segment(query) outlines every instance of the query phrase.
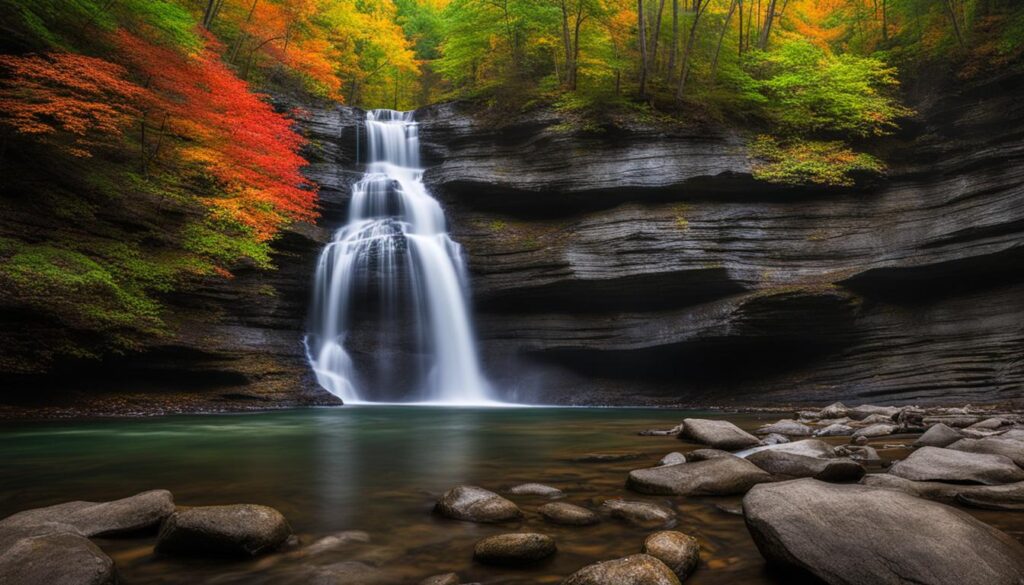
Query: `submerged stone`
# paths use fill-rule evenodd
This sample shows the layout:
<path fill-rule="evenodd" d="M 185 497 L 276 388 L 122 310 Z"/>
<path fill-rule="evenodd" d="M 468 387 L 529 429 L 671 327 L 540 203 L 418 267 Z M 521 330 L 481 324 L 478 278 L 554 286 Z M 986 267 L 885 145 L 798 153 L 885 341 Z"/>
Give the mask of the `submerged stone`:
<path fill-rule="evenodd" d="M 556 545 L 554 539 L 546 535 L 535 533 L 512 533 L 492 536 L 479 541 L 474 547 L 474 559 L 482 563 L 500 565 L 523 565 L 533 563 L 552 555 L 556 552 Z"/>
<path fill-rule="evenodd" d="M 159 534 L 155 550 L 160 554 L 195 556 L 228 556 L 253 557 L 273 551 L 285 544 L 292 532 L 283 515 L 275 509 L 265 506 L 246 504 L 197 507 L 174 512 L 164 523 Z"/>
<path fill-rule="evenodd" d="M 636 554 L 627 557 L 598 563 L 584 567 L 563 581 L 561 585 L 681 585 L 678 577 L 661 561 L 649 555 L 643 554 Z"/>
<path fill-rule="evenodd" d="M 445 493 L 435 506 L 435 512 L 446 517 L 458 520 L 486 523 L 513 520 L 522 517 L 522 512 L 514 503 L 488 490 L 474 486 L 458 486 Z"/>

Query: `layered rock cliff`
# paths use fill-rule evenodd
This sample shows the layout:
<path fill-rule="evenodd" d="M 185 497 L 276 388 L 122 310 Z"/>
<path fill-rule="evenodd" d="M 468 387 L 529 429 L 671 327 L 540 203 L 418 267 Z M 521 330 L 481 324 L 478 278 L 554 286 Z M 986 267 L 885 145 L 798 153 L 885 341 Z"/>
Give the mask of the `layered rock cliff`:
<path fill-rule="evenodd" d="M 745 404 L 809 401 L 1004 401 L 1024 398 L 1024 287 L 1019 266 L 1024 255 L 1024 113 L 1020 76 L 964 85 L 938 99 L 918 102 L 918 121 L 887 145 L 892 168 L 887 179 L 870 187 L 844 191 L 773 188 L 752 180 L 742 134 L 719 130 L 654 127 L 611 127 L 600 133 L 575 133 L 554 113 L 533 114 L 495 124 L 450 103 L 421 112 L 421 137 L 431 162 L 426 181 L 446 204 L 454 235 L 469 255 L 480 336 L 489 371 L 499 385 L 520 399 L 562 403 L 617 403 Z"/>

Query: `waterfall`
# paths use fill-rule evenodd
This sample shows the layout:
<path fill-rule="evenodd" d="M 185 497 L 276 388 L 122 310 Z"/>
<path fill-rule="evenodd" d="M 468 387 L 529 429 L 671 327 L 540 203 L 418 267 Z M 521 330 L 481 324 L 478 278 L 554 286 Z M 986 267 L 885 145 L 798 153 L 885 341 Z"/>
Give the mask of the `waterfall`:
<path fill-rule="evenodd" d="M 376 110 L 367 112 L 365 126 L 367 142 L 365 175 L 353 186 L 347 224 L 337 231 L 322 252 L 317 264 L 310 331 L 306 341 L 311 364 L 320 385 L 347 403 L 370 402 L 431 402 L 475 404 L 490 403 L 488 383 L 481 373 L 467 303 L 467 279 L 460 246 L 446 234 L 446 220 L 440 204 L 426 191 L 420 167 L 418 129 L 411 112 Z M 375 371 L 378 387 L 362 382 L 357 362 L 346 348 L 346 342 L 353 334 L 376 342 L 377 351 L 364 360 Z M 412 391 L 397 396 L 389 383 L 381 382 L 405 375 L 405 369 L 415 370 Z M 419 367 L 402 365 L 394 356 L 411 346 Z"/>

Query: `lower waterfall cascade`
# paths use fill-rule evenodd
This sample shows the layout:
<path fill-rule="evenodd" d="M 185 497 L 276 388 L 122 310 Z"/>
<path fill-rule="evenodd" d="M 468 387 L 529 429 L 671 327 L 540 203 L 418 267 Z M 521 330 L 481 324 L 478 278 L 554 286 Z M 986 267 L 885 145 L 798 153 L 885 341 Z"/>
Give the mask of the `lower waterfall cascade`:
<path fill-rule="evenodd" d="M 420 164 L 418 128 L 411 111 L 373 110 L 365 114 L 366 162 L 364 176 L 353 185 L 347 223 L 339 229 L 322 251 L 317 264 L 309 335 L 306 339 L 308 355 L 319 384 L 346 403 L 377 402 L 441 403 L 470 405 L 494 403 L 489 385 L 481 371 L 468 305 L 468 280 L 460 246 L 448 236 L 443 209 L 423 185 Z M 412 392 L 396 396 L 390 388 L 371 388 L 361 378 L 359 368 L 346 346 L 357 314 L 364 319 L 367 313 L 381 317 L 370 329 L 379 344 L 394 344 L 395 328 L 410 336 L 419 362 Z M 397 367 L 383 350 L 374 367 L 385 377 Z M 403 322 L 398 315 L 409 315 Z"/>

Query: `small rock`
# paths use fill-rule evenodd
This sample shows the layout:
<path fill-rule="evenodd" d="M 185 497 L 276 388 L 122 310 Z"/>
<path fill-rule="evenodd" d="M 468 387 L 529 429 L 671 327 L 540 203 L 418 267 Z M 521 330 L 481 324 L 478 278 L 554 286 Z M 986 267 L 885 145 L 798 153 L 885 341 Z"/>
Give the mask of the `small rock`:
<path fill-rule="evenodd" d="M 508 494 L 519 495 L 534 495 L 552 498 L 562 496 L 563 492 L 559 489 L 539 483 L 528 483 L 515 486 L 508 490 Z"/>
<path fill-rule="evenodd" d="M 978 483 L 988 485 L 994 485 L 1024 481 L 1024 471 L 1006 456 L 972 453 L 934 447 L 922 447 L 903 460 L 896 463 L 890 468 L 889 473 L 905 479 L 917 481 L 938 481 Z"/>
<path fill-rule="evenodd" d="M 627 481 L 627 488 L 646 494 L 673 495 L 732 495 L 746 493 L 754 484 L 772 480 L 769 475 L 748 461 L 735 457 L 712 459 L 698 462 L 636 470 L 630 472 Z"/>
<path fill-rule="evenodd" d="M 854 434 L 854 429 L 848 425 L 836 423 L 819 429 L 814 432 L 814 436 L 848 436 Z"/>
<path fill-rule="evenodd" d="M 858 485 L 827 484 L 810 478 L 786 482 L 757 485 L 743 498 L 747 526 L 760 552 L 770 563 L 804 569 L 831 585 L 849 585 L 910 583 L 933 585 L 1014 585 L 1024 573 L 1024 546 L 1011 537 L 954 508 L 891 490 Z"/>
<path fill-rule="evenodd" d="M 678 577 L 661 561 L 649 555 L 643 554 L 636 554 L 624 558 L 598 563 L 584 567 L 563 581 L 561 585 L 681 585 Z"/>
<path fill-rule="evenodd" d="M 323 537 L 317 540 L 305 548 L 303 552 L 309 555 L 313 555 L 342 547 L 352 543 L 370 543 L 370 538 L 369 534 L 363 531 L 347 531 Z"/>
<path fill-rule="evenodd" d="M 838 457 L 847 457 L 856 461 L 877 462 L 881 460 L 876 450 L 869 446 L 844 445 L 846 446 L 838 446 L 833 449 L 834 455 Z"/>
<path fill-rule="evenodd" d="M 656 523 L 663 524 L 673 521 L 676 517 L 676 512 L 668 507 L 648 502 L 616 499 L 611 499 L 602 502 L 602 508 L 608 511 L 612 517 L 622 519 L 637 524 L 645 524 Z"/>
<path fill-rule="evenodd" d="M 523 565 L 536 562 L 550 556 L 556 552 L 556 545 L 554 539 L 546 535 L 535 533 L 511 533 L 488 537 L 478 541 L 474 549 L 474 559 L 484 564 L 505 565 Z"/>
<path fill-rule="evenodd" d="M 635 460 L 640 458 L 644 455 L 640 452 L 630 451 L 631 452 L 607 453 L 589 453 L 576 457 L 573 461 L 588 463 L 613 462 Z"/>
<path fill-rule="evenodd" d="M 559 502 L 544 504 L 538 509 L 538 513 L 548 521 L 556 524 L 580 526 L 591 525 L 596 524 L 600 522 L 600 517 L 592 511 L 583 507 L 567 503 Z"/>
<path fill-rule="evenodd" d="M 863 446 L 864 445 L 868 445 L 869 441 L 868 437 L 862 435 L 860 436 L 856 436 L 851 438 L 851 442 L 854 444 Z"/>
<path fill-rule="evenodd" d="M 778 434 L 788 436 L 808 436 L 812 434 L 813 430 L 808 426 L 793 420 L 788 419 L 784 419 L 771 424 L 765 425 L 756 430 L 755 433 L 760 435 L 771 434 Z"/>
<path fill-rule="evenodd" d="M 429 577 L 419 582 L 419 585 L 460 585 L 460 579 L 456 573 L 447 573 Z"/>
<path fill-rule="evenodd" d="M 929 428 L 925 433 L 914 442 L 914 445 L 920 447 L 925 446 L 940 447 L 946 447 L 963 437 L 960 432 L 942 423 L 938 423 Z"/>
<path fill-rule="evenodd" d="M 852 434 L 855 439 L 860 437 L 871 438 L 892 435 L 898 428 L 895 424 L 881 423 L 883 424 L 874 424 L 858 430 Z"/>
<path fill-rule="evenodd" d="M 755 446 L 760 442 L 757 438 L 729 422 L 722 420 L 694 419 L 684 419 L 684 430 L 679 437 L 705 444 L 717 449 L 728 450 L 736 450 Z"/>
<path fill-rule="evenodd" d="M 265 506 L 241 504 L 236 505 L 197 507 L 175 512 L 162 525 L 155 548 L 157 553 L 177 555 L 212 555 L 253 557 L 273 551 L 283 545 L 293 532 L 282 514 L 275 509 Z"/>
<path fill-rule="evenodd" d="M 458 486 L 445 493 L 435 506 L 435 512 L 446 517 L 458 520 L 483 523 L 500 522 L 518 519 L 523 515 L 520 509 L 512 502 L 490 491 L 474 486 Z"/>
<path fill-rule="evenodd" d="M 766 436 L 762 438 L 759 442 L 759 446 L 768 446 L 782 444 L 790 442 L 789 438 L 783 435 L 774 433 Z"/>
<path fill-rule="evenodd" d="M 681 581 L 686 579 L 696 568 L 700 560 L 699 552 L 700 548 L 698 541 L 693 537 L 677 531 L 660 531 L 648 536 L 644 541 L 642 548 L 642 553 L 647 554 L 661 561 L 675 573 Z"/>
<path fill-rule="evenodd" d="M 668 454 L 659 461 L 659 465 L 663 466 L 668 465 L 673 465 L 687 462 L 686 461 L 686 457 L 681 453 L 677 452 L 673 452 Z"/>

